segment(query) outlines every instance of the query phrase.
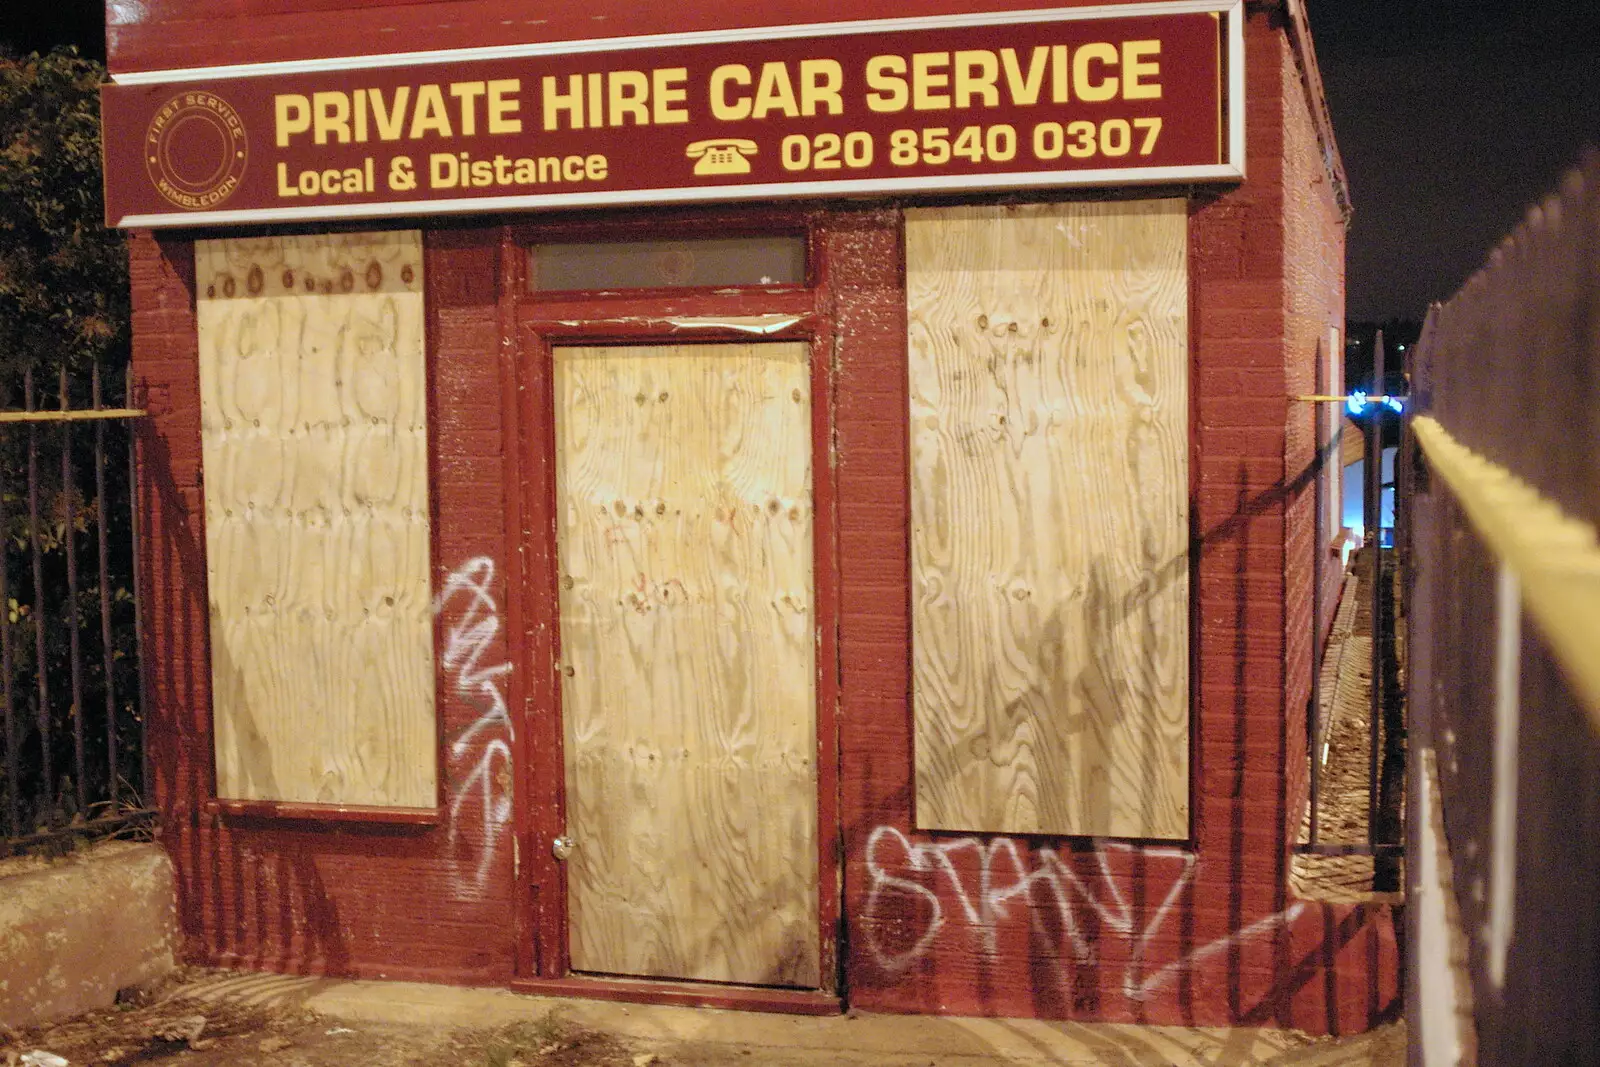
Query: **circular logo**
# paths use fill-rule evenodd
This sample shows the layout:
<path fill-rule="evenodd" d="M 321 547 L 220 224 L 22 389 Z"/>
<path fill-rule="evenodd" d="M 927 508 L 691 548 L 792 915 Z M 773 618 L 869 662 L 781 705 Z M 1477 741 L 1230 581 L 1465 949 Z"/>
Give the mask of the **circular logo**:
<path fill-rule="evenodd" d="M 241 182 L 248 158 L 247 137 L 237 110 L 219 97 L 203 91 L 190 91 L 174 96 L 159 108 L 149 125 L 144 142 L 147 171 L 155 187 L 167 200 L 184 209 L 201 210 L 214 207 L 227 200 Z"/>

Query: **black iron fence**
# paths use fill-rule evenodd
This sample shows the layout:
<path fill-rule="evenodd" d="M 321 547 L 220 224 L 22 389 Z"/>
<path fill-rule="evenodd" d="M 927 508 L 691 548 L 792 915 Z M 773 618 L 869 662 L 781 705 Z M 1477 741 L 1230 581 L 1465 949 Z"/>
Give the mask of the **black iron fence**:
<path fill-rule="evenodd" d="M 1410 365 L 1415 413 L 1402 477 L 1411 481 L 1411 744 L 1410 853 L 1420 859 L 1409 880 L 1408 1013 L 1414 1063 L 1592 1064 L 1600 1042 L 1600 668 L 1600 155 L 1591 154 L 1557 194 L 1540 205 L 1454 298 L 1432 309 Z"/>
<path fill-rule="evenodd" d="M 98 366 L 70 375 L 65 368 L 44 382 L 30 370 L 0 390 L 0 751 L 0 856 L 35 845 L 51 846 L 84 836 L 110 833 L 147 819 L 140 672 L 137 570 L 134 563 L 138 521 L 132 503 L 133 428 L 143 413 L 133 409 L 127 378 L 108 387 Z M 112 392 L 122 395 L 120 408 L 106 402 Z"/>

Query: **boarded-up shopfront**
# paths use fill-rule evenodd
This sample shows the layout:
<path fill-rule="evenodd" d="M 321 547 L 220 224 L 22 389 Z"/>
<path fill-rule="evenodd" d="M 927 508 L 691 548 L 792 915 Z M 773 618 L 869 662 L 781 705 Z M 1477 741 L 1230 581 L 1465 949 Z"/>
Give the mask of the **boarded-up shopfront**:
<path fill-rule="evenodd" d="M 1329 549 L 1314 520 L 1317 413 L 1290 397 L 1316 391 L 1343 308 L 1344 185 L 1299 5 L 1203 0 L 1041 8 L 1016 0 L 857 4 L 849 17 L 809 0 L 748 12 L 703 3 L 566 7 L 508 0 L 378 4 L 320 0 L 225 4 L 108 4 L 111 83 L 104 92 L 109 222 L 132 230 L 137 398 L 153 416 L 138 445 L 152 767 L 194 959 L 286 971 L 502 984 L 533 991 L 815 1012 L 870 1009 L 1352 1030 L 1396 1011 L 1394 928 L 1387 907 L 1303 901 L 1289 887 L 1288 858 L 1304 807 L 1312 557 Z"/>

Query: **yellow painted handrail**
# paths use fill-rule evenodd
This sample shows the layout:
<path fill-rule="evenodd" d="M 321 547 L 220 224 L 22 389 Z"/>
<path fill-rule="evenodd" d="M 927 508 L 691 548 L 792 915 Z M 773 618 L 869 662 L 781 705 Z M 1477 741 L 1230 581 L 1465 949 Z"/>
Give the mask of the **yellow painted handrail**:
<path fill-rule="evenodd" d="M 11 423 L 55 423 L 98 420 L 127 419 L 142 417 L 148 413 L 143 410 L 127 408 L 108 408 L 102 409 L 50 410 L 21 411 L 17 410 L 0 411 L 0 424 Z"/>
<path fill-rule="evenodd" d="M 1600 543 L 1594 525 L 1570 516 L 1507 469 L 1483 457 L 1455 440 L 1434 418 L 1419 415 L 1410 425 L 1431 467 L 1456 498 L 1483 542 L 1519 579 L 1524 607 L 1534 618 L 1596 728 L 1600 730 Z"/>

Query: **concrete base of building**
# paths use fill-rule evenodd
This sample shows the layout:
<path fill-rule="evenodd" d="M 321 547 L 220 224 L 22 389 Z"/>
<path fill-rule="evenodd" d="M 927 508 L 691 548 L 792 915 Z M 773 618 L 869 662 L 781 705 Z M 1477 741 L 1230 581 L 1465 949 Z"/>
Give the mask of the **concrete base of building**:
<path fill-rule="evenodd" d="M 174 869 L 164 849 L 149 843 L 109 842 L 55 861 L 23 857 L 0 862 L 0 1025 L 22 1029 L 113 1005 L 119 990 L 152 982 L 174 971 L 177 940 Z"/>

